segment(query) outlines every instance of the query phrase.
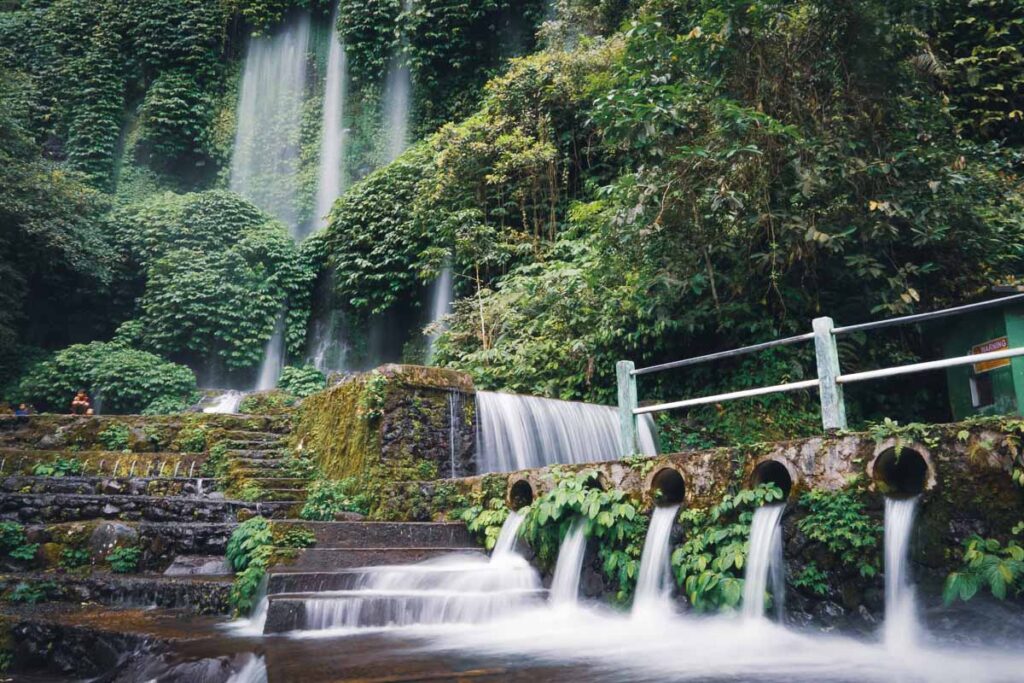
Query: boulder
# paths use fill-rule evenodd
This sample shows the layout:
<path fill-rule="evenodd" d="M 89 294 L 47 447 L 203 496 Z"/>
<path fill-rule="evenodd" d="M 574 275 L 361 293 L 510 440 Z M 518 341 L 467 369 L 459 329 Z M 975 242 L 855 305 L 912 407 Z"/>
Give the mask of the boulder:
<path fill-rule="evenodd" d="M 139 537 L 137 531 L 131 526 L 118 522 L 104 522 L 99 524 L 90 536 L 88 547 L 93 556 L 99 558 L 105 558 L 114 548 L 135 545 Z"/>

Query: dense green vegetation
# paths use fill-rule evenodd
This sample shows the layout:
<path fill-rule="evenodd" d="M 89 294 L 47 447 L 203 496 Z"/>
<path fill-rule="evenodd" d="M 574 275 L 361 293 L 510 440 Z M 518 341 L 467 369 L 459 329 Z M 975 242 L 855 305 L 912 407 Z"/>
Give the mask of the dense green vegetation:
<path fill-rule="evenodd" d="M 105 409 L 170 411 L 188 397 L 193 385 L 166 362 L 185 364 L 204 382 L 250 382 L 276 323 L 283 314 L 290 365 L 305 364 L 310 320 L 332 306 L 358 335 L 371 316 L 396 307 L 416 312 L 426 285 L 445 265 L 453 268 L 458 299 L 433 357 L 439 363 L 471 372 L 480 387 L 610 401 L 616 359 L 655 362 L 804 331 L 817 314 L 853 322 L 947 305 L 980 296 L 995 282 L 1015 282 L 1024 241 L 1020 179 L 1023 9 L 1011 0 L 901 2 L 800 0 L 562 0 L 550 22 L 537 0 L 470 0 L 466 3 L 308 0 L 174 0 L 76 3 L 65 0 L 16 0 L 0 7 L 0 384 L 5 397 L 61 410 L 73 385 L 100 391 L 99 369 L 117 348 L 130 355 L 143 392 L 103 385 Z M 296 246 L 280 223 L 226 190 L 241 64 L 248 35 L 274 33 L 294 11 L 310 11 L 317 28 L 303 113 L 301 195 L 312 198 L 328 26 L 334 15 L 350 59 L 345 175 L 356 182 L 334 206 L 327 230 Z M 813 396 L 793 395 L 755 401 L 723 411 L 707 406 L 664 428 L 674 446 L 701 446 L 784 436 L 814 429 Z M 809 352 L 794 347 L 751 359 L 662 376 L 640 386 L 645 399 L 805 378 L 812 372 Z M 384 166 L 381 108 L 386 71 L 407 63 L 414 84 L 410 120 L 418 144 Z M 854 370 L 933 355 L 928 335 L 912 330 L 843 340 L 843 367 Z M 927 385 L 887 386 L 884 400 L 848 396 L 853 419 L 946 417 L 941 393 Z M 288 379 L 304 394 L 318 381 L 291 372 Z"/>

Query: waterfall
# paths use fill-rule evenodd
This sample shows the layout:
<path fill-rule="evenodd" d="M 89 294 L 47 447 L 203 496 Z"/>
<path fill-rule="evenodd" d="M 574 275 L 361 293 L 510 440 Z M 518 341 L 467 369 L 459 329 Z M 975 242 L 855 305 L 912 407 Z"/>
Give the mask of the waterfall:
<path fill-rule="evenodd" d="M 885 645 L 889 650 L 903 652 L 917 645 L 917 624 L 915 594 L 909 573 L 909 546 L 919 497 L 900 499 L 886 497 L 885 503 L 884 540 L 885 566 L 885 608 L 884 639 Z"/>
<path fill-rule="evenodd" d="M 310 18 L 308 13 L 300 13 L 290 19 L 273 35 L 252 38 L 249 44 L 242 77 L 237 114 L 237 126 L 230 172 L 230 189 L 242 195 L 284 222 L 295 237 L 300 236 L 298 213 L 300 138 L 310 32 Z"/>
<path fill-rule="evenodd" d="M 203 408 L 203 412 L 209 414 L 232 414 L 237 413 L 240 404 L 246 394 L 245 392 L 233 390 L 228 390 L 213 399 L 207 407 Z"/>
<path fill-rule="evenodd" d="M 576 604 L 578 600 L 579 587 L 583 561 L 586 548 L 585 524 L 583 518 L 577 518 L 573 522 L 568 532 L 560 545 L 558 556 L 550 591 L 550 602 L 555 605 Z"/>
<path fill-rule="evenodd" d="M 454 299 L 452 272 L 450 266 L 446 265 L 442 270 L 438 278 L 433 284 L 431 298 L 431 326 L 439 326 L 442 318 L 450 312 L 450 308 Z M 435 351 L 435 344 L 440 334 L 440 330 L 436 328 L 430 333 L 426 364 L 432 365 Z"/>
<path fill-rule="evenodd" d="M 671 570 L 669 558 L 670 552 L 670 536 L 679 505 L 656 507 L 652 514 L 643 549 L 632 612 L 635 616 L 665 606 L 671 589 Z"/>
<path fill-rule="evenodd" d="M 746 565 L 742 607 L 743 616 L 749 619 L 760 619 L 764 617 L 764 606 L 769 577 L 773 567 L 781 574 L 781 558 L 775 557 L 775 553 L 781 554 L 781 530 L 780 523 L 785 507 L 784 503 L 760 506 L 755 512 L 751 526 Z M 783 600 L 782 590 L 773 595 L 774 600 L 779 601 Z M 778 581 L 773 581 L 773 590 L 779 590 Z"/>
<path fill-rule="evenodd" d="M 458 477 L 457 466 L 458 447 L 461 441 L 461 418 L 463 403 L 462 393 L 457 390 L 453 389 L 448 392 L 449 422 L 449 440 L 450 474 L 451 478 Z"/>
<path fill-rule="evenodd" d="M 578 463 L 619 459 L 619 423 L 617 409 L 606 406 L 494 392 L 478 391 L 476 395 L 477 433 L 477 473 L 506 472 L 561 463 Z M 646 416 L 638 422 L 641 451 L 647 455 L 655 455 L 657 451 L 653 420 Z"/>
<path fill-rule="evenodd" d="M 284 316 L 280 315 L 275 323 L 273 332 L 264 349 L 263 358 L 259 371 L 256 387 L 256 391 L 266 391 L 276 388 L 284 363 Z"/>
<path fill-rule="evenodd" d="M 491 561 L 493 562 L 501 560 L 515 554 L 515 546 L 518 539 L 518 532 L 525 518 L 525 517 L 515 511 L 510 511 L 505 521 L 502 526 L 491 556 Z"/>
<path fill-rule="evenodd" d="M 338 10 L 336 5 L 332 18 L 324 95 L 318 180 L 316 203 L 316 219 L 320 228 L 327 226 L 327 217 L 335 201 L 344 188 L 344 177 L 342 168 L 344 161 L 344 120 L 345 92 L 347 85 L 347 57 L 345 47 L 341 42 L 337 26 Z"/>
<path fill-rule="evenodd" d="M 412 85 L 410 68 L 404 54 L 407 40 L 403 34 L 400 47 L 392 56 L 386 74 L 382 115 L 386 138 L 385 160 L 390 162 L 397 158 L 408 146 L 408 128 L 410 112 L 410 102 Z M 412 0 L 403 0 L 402 14 L 410 13 L 412 7 Z"/>
<path fill-rule="evenodd" d="M 247 661 L 245 665 L 237 672 L 233 674 L 227 679 L 227 683 L 267 683 L 268 679 L 268 674 L 264 658 L 259 656 L 252 656 Z"/>

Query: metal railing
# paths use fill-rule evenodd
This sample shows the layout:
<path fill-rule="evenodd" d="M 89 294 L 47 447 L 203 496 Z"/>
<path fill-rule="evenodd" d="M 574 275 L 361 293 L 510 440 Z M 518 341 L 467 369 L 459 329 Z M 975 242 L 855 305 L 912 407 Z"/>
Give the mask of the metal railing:
<path fill-rule="evenodd" d="M 632 361 L 619 361 L 617 365 L 618 399 L 620 426 L 620 452 L 624 456 L 637 452 L 637 420 L 640 415 L 789 391 L 818 389 L 821 406 L 822 425 L 826 432 L 847 428 L 843 389 L 844 385 L 877 379 L 1024 356 L 1024 347 L 1009 348 L 995 351 L 846 374 L 841 373 L 836 338 L 841 335 L 917 323 L 1018 302 L 1024 303 L 1024 293 L 1007 297 L 930 312 L 835 328 L 832 318 L 826 317 L 813 319 L 811 332 L 734 349 L 637 369 Z M 814 341 L 817 370 L 817 378 L 639 407 L 636 378 L 642 375 L 750 354 L 775 347 L 795 344 Z"/>

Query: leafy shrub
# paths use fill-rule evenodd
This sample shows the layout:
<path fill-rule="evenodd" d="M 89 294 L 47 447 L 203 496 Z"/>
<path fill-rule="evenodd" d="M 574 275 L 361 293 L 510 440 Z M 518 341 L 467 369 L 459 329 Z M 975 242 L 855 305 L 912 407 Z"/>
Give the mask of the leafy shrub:
<path fill-rule="evenodd" d="M 749 547 L 750 527 L 756 507 L 784 499 L 782 491 L 772 483 L 726 495 L 716 506 L 705 509 L 685 509 L 678 518 L 686 530 L 686 542 L 672 552 L 671 561 L 678 584 L 683 588 L 692 608 L 700 613 L 732 608 L 739 604 L 743 593 L 743 569 Z"/>
<path fill-rule="evenodd" d="M 50 463 L 40 463 L 34 466 L 32 472 L 34 476 L 48 476 L 60 478 L 66 476 L 77 476 L 82 474 L 84 470 L 84 464 L 75 458 L 58 458 Z"/>
<path fill-rule="evenodd" d="M 259 482 L 252 480 L 246 480 L 236 494 L 238 500 L 251 502 L 260 500 L 268 494 Z"/>
<path fill-rule="evenodd" d="M 479 538 L 487 550 L 492 550 L 497 542 L 502 526 L 508 517 L 509 511 L 503 500 L 499 498 L 492 498 L 484 505 L 474 505 L 463 510 L 459 517 L 466 525 L 468 530 Z"/>
<path fill-rule="evenodd" d="M 276 387 L 281 390 L 295 396 L 303 398 L 323 389 L 326 385 L 326 376 L 310 364 L 302 366 L 285 366 L 282 371 Z"/>
<path fill-rule="evenodd" d="M 324 521 L 333 520 L 338 513 L 347 512 L 367 513 L 370 505 L 370 496 L 363 491 L 360 483 L 354 476 L 339 480 L 318 480 L 310 484 L 306 501 L 300 513 L 301 519 Z"/>
<path fill-rule="evenodd" d="M 31 604 L 35 604 L 40 602 L 58 597 L 62 592 L 60 587 L 55 581 L 22 581 L 17 584 L 8 595 L 7 599 L 12 602 L 21 602 Z"/>
<path fill-rule="evenodd" d="M 179 433 L 176 440 L 177 450 L 181 452 L 196 453 L 202 452 L 206 449 L 207 443 L 207 430 L 205 426 L 196 426 L 182 429 Z"/>
<path fill-rule="evenodd" d="M 804 493 L 799 500 L 799 504 L 808 509 L 808 514 L 797 522 L 797 526 L 809 539 L 823 544 L 829 552 L 835 555 L 841 566 L 858 572 L 860 576 L 867 578 L 877 576 L 879 569 L 879 549 L 882 527 L 864 513 L 864 504 L 852 489 L 831 491 L 815 490 Z"/>
<path fill-rule="evenodd" d="M 90 554 L 88 550 L 84 548 L 67 547 L 62 549 L 59 560 L 59 566 L 68 569 L 75 569 L 86 566 L 90 561 Z"/>
<path fill-rule="evenodd" d="M 28 543 L 24 528 L 20 523 L 6 521 L 0 523 L 0 552 L 16 560 L 29 561 L 34 559 L 38 548 L 38 543 Z"/>
<path fill-rule="evenodd" d="M 106 450 L 115 451 L 125 451 L 129 450 L 131 433 L 130 428 L 126 425 L 118 423 L 114 423 L 98 433 L 98 438 L 100 442 Z"/>
<path fill-rule="evenodd" d="M 270 415 L 287 412 L 298 403 L 297 397 L 282 391 L 273 390 L 271 391 L 259 392 L 247 395 L 239 405 L 239 412 L 243 414 Z"/>
<path fill-rule="evenodd" d="M 210 447 L 208 458 L 201 464 L 200 471 L 202 477 L 221 478 L 227 474 L 229 464 L 227 457 L 228 444 L 225 442 L 219 442 Z"/>
<path fill-rule="evenodd" d="M 205 360 L 217 357 L 229 369 L 253 368 L 260 362 L 266 341 L 271 337 L 281 310 L 288 310 L 286 341 L 290 352 L 302 352 L 313 272 L 283 225 L 235 193 L 216 190 L 199 193 L 157 195 L 122 209 L 116 214 L 122 243 L 132 262 L 147 275 L 139 301 L 140 345 L 153 351 Z"/>
<path fill-rule="evenodd" d="M 175 396 L 163 396 L 159 397 L 150 403 L 142 412 L 143 415 L 168 415 L 181 413 L 185 411 L 199 400 L 199 393 L 194 393 L 186 398 Z"/>
<path fill-rule="evenodd" d="M 236 573 L 231 592 L 230 601 L 237 613 L 248 613 L 254 605 L 254 597 L 265 574 L 266 570 L 274 560 L 277 547 L 292 549 L 309 546 L 315 542 L 315 536 L 305 528 L 289 529 L 277 535 L 270 522 L 263 517 L 253 517 L 237 527 L 228 542 L 226 553 L 227 559 Z"/>
<path fill-rule="evenodd" d="M 542 563 L 549 565 L 554 563 L 560 544 L 576 519 L 583 518 L 585 536 L 596 541 L 603 574 L 617 586 L 616 599 L 620 602 L 627 602 L 635 585 L 646 529 L 646 519 L 627 498 L 625 492 L 617 489 L 606 491 L 601 488 L 598 472 L 594 470 L 585 470 L 578 473 L 567 473 L 555 468 L 554 473 L 556 484 L 551 490 L 520 511 L 525 517 L 520 535 L 528 541 Z"/>
<path fill-rule="evenodd" d="M 268 546 L 273 544 L 272 532 L 270 523 L 267 519 L 257 516 L 245 521 L 233 531 L 226 548 L 226 557 L 233 569 L 237 572 L 244 570 L 249 566 L 254 551 L 261 546 Z"/>
<path fill-rule="evenodd" d="M 42 409 L 64 412 L 76 391 L 84 387 L 89 391 L 94 401 L 102 400 L 102 410 L 106 413 L 138 413 L 155 401 L 162 398 L 188 398 L 195 392 L 195 376 L 187 367 L 166 361 L 154 354 L 129 348 L 115 343 L 92 342 L 88 344 L 73 345 L 55 354 L 52 358 L 35 364 L 21 380 L 18 391 L 24 401 L 33 403 Z"/>
<path fill-rule="evenodd" d="M 364 420 L 371 421 L 378 419 L 383 416 L 383 409 L 385 405 L 388 380 L 385 375 L 375 370 L 367 377 L 357 404 L 358 415 Z"/>
<path fill-rule="evenodd" d="M 116 548 L 105 558 L 110 565 L 112 571 L 116 573 L 131 573 L 136 571 L 141 557 L 141 548 L 124 546 Z"/>
<path fill-rule="evenodd" d="M 1024 594 L 1024 547 L 1016 540 L 1010 540 L 1005 546 L 995 539 L 987 539 L 973 535 L 964 542 L 963 563 L 960 569 L 949 574 L 946 580 L 943 593 L 944 602 L 948 605 L 957 600 L 969 601 L 983 585 L 988 588 L 992 595 L 1001 600 L 1005 599 L 1009 593 L 1016 595 Z M 1024 531 L 1024 525 L 1019 525 L 1015 532 Z"/>

